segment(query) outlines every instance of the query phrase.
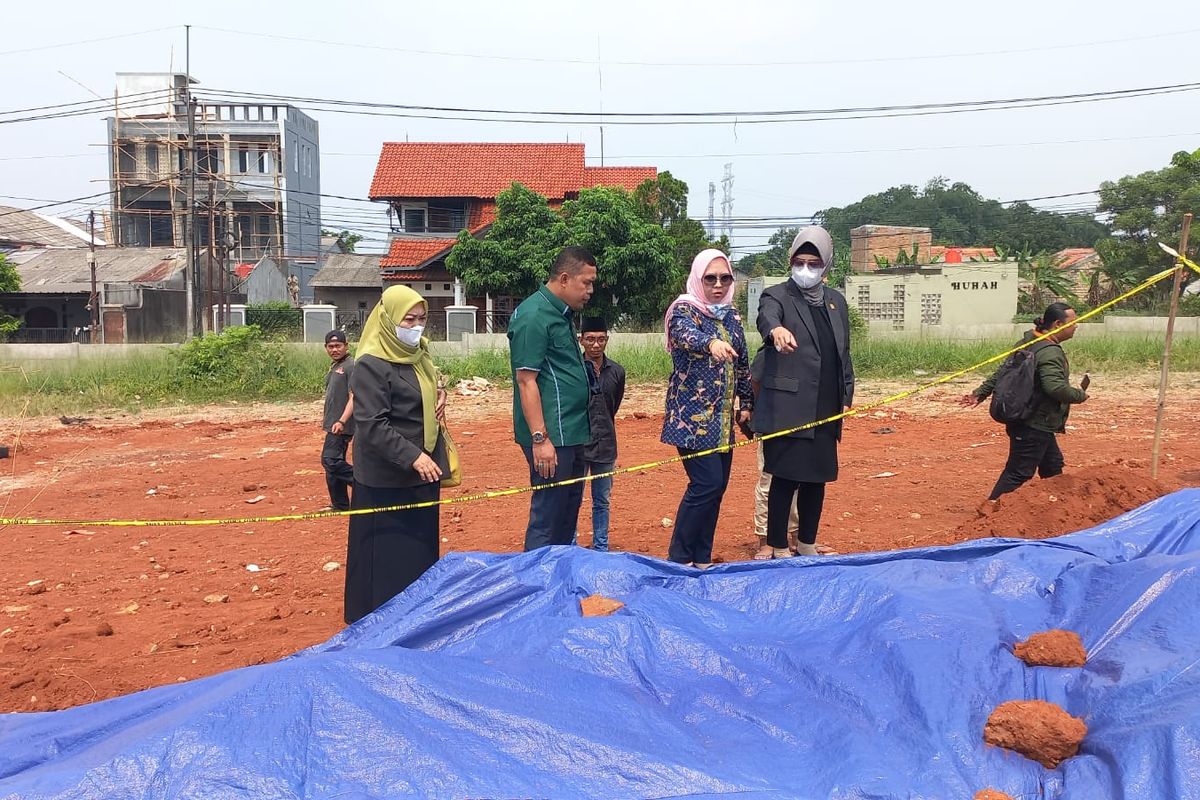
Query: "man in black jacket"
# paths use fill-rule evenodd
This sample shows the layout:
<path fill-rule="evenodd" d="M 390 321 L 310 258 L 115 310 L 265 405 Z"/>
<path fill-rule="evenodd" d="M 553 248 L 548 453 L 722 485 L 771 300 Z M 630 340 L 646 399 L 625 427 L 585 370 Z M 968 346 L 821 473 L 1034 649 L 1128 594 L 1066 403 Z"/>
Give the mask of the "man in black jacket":
<path fill-rule="evenodd" d="M 584 449 L 585 474 L 601 474 L 612 471 L 615 467 L 617 452 L 615 417 L 623 400 L 625 385 L 625 369 L 604 355 L 609 338 L 606 324 L 602 318 L 584 318 L 580 336 L 590 388 L 589 417 L 592 439 Z M 607 552 L 610 509 L 611 476 L 591 480 L 593 538 L 592 549 Z"/>

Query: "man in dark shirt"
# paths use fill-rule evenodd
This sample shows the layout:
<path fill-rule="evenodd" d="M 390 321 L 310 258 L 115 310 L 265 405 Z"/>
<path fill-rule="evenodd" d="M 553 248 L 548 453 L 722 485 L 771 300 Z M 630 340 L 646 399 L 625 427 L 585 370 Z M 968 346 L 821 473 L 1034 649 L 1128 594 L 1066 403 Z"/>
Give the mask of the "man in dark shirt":
<path fill-rule="evenodd" d="M 353 433 L 353 397 L 349 389 L 354 363 L 353 357 L 349 355 L 345 332 L 338 330 L 333 330 L 325 335 L 325 349 L 332 362 L 326 376 L 323 427 L 326 433 L 321 455 L 321 462 L 325 471 L 330 503 L 326 510 L 348 510 L 350 506 L 348 487 L 353 483 L 353 470 L 346 460 L 346 455 Z"/>
<path fill-rule="evenodd" d="M 605 352 L 609 337 L 605 321 L 600 318 L 583 318 L 580 338 L 590 387 L 589 416 L 591 440 L 582 453 L 586 474 L 600 474 L 611 472 L 616 466 L 617 446 L 615 418 L 623 399 L 625 387 L 625 371 L 623 367 L 605 356 Z M 591 483 L 592 511 L 592 550 L 607 551 L 610 513 L 610 499 L 612 476 L 593 479 Z"/>

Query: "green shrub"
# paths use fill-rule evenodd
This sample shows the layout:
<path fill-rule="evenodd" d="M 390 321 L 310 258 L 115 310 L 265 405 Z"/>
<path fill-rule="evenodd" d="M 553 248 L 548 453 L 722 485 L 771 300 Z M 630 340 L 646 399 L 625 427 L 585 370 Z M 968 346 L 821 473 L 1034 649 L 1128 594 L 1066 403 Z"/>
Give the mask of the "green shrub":
<path fill-rule="evenodd" d="M 284 341 L 300 341 L 303 337 L 303 318 L 302 311 L 283 301 L 272 301 L 266 303 L 250 305 L 246 309 L 246 322 L 248 326 L 258 326 L 265 338 Z"/>

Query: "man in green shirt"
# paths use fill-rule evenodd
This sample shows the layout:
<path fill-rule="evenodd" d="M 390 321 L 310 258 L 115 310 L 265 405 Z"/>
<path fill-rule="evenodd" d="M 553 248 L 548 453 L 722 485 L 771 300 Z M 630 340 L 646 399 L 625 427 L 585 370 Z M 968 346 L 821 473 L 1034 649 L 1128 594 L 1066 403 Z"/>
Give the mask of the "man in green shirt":
<path fill-rule="evenodd" d="M 583 308 L 591 296 L 597 273 L 594 256 L 582 247 L 564 247 L 553 264 L 546 284 L 520 304 L 511 317 L 508 332 L 514 391 L 514 433 L 530 467 L 531 485 L 536 486 L 585 476 L 584 449 L 591 439 L 588 412 L 590 388 L 571 314 Z M 582 482 L 560 487 L 532 491 L 525 543 L 526 551 L 549 545 L 571 544 L 584 489 Z"/>

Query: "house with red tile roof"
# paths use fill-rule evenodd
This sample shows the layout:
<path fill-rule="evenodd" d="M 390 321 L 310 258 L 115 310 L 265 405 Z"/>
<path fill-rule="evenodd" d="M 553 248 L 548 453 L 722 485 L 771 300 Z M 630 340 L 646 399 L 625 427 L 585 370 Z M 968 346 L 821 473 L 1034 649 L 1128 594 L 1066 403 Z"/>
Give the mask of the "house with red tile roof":
<path fill-rule="evenodd" d="M 388 253 L 379 261 L 384 287 L 397 283 L 409 285 L 428 298 L 431 312 L 438 312 L 454 302 L 453 279 L 445 269 L 445 259 L 462 229 L 479 236 L 495 220 L 497 195 L 517 182 L 545 196 L 552 208 L 577 197 L 581 189 L 602 186 L 620 187 L 632 191 L 644 181 L 658 176 L 656 167 L 586 167 L 583 143 L 472 143 L 388 142 L 383 145 L 368 197 L 388 204 L 392 230 Z M 444 315 L 431 314 L 431 322 L 436 316 L 444 325 Z"/>

